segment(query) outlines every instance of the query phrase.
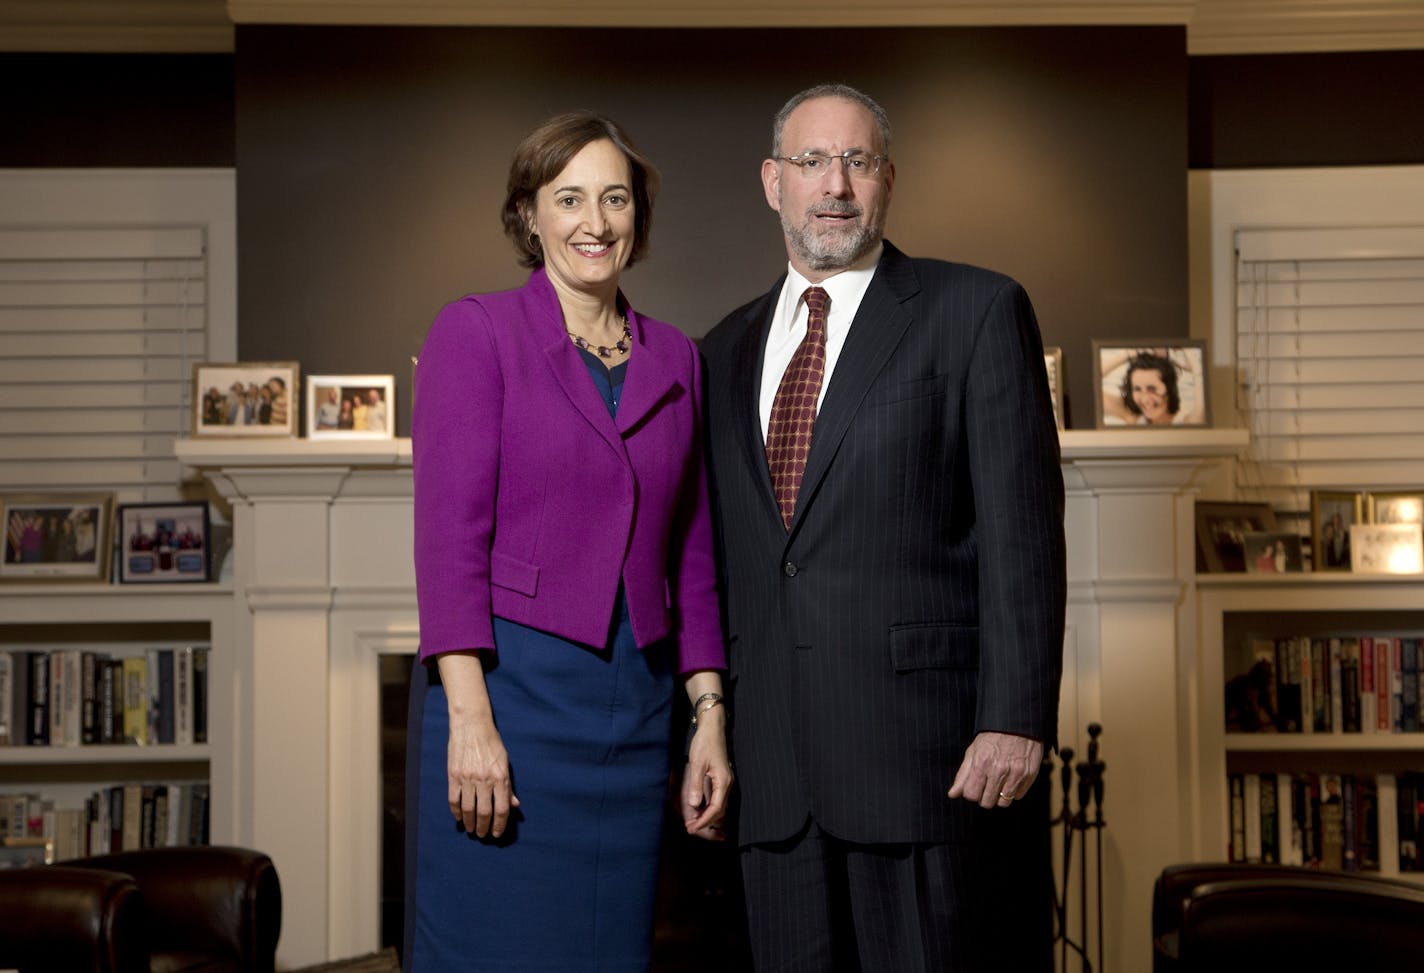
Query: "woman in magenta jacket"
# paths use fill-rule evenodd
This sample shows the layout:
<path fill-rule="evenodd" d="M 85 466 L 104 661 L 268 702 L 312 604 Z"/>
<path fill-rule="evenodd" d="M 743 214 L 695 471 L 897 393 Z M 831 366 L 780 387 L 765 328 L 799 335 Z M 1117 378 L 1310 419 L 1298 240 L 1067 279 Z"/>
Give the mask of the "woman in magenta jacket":
<path fill-rule="evenodd" d="M 519 290 L 467 297 L 441 310 L 419 355 L 413 423 L 416 565 L 422 648 L 412 693 L 406 970 L 645 971 L 649 965 L 658 852 L 667 787 L 673 691 L 680 680 L 695 719 L 679 801 L 688 833 L 717 838 L 733 776 L 726 753 L 720 671 L 724 666 L 700 430 L 700 375 L 695 344 L 675 328 L 635 312 L 619 290 L 619 274 L 645 251 L 658 173 L 613 122 L 589 112 L 554 117 L 527 136 L 515 152 L 503 216 L 506 231 L 532 276 Z"/>

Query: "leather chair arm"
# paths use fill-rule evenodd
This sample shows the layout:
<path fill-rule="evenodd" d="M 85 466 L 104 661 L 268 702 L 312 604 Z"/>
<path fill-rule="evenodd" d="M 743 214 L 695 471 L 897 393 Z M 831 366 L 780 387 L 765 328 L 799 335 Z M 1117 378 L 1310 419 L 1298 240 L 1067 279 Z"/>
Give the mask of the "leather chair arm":
<path fill-rule="evenodd" d="M 97 973 L 149 973 L 149 954 L 144 936 L 145 907 L 137 885 L 131 876 L 113 871 L 55 865 L 0 871 L 0 968 L 17 969 L 24 973 L 50 973 L 57 970 L 91 970 Z"/>
<path fill-rule="evenodd" d="M 71 864 L 122 872 L 134 878 L 148 907 L 149 948 L 155 969 L 181 969 L 223 957 L 230 958 L 234 970 L 272 973 L 281 923 L 281 891 L 275 867 L 267 855 L 247 849 L 217 846 L 188 846 L 137 850 L 79 860 Z"/>

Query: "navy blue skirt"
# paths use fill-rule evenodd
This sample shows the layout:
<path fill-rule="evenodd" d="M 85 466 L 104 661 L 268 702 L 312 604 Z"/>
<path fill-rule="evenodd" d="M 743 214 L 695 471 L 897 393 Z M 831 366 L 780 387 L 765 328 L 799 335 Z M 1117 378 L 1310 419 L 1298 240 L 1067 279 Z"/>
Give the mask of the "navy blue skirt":
<path fill-rule="evenodd" d="M 448 809 L 448 709 L 436 667 L 416 663 L 412 689 L 408 751 L 406 941 L 403 967 L 409 973 L 614 971 L 643 973 L 649 968 L 660 841 L 668 790 L 670 724 L 674 678 L 672 654 L 665 645 L 638 650 L 625 611 L 608 649 L 599 651 L 497 618 L 493 621 L 497 656 L 485 672 L 496 723 L 509 756 L 515 792 L 521 803 L 501 840 L 480 840 L 464 832 Z"/>

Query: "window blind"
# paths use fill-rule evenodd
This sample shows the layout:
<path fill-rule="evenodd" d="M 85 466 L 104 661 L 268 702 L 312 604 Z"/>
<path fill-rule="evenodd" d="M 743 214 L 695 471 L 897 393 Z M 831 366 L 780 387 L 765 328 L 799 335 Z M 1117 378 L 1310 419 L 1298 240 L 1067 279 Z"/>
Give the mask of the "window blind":
<path fill-rule="evenodd" d="M 205 360 L 207 341 L 206 229 L 200 225 L 101 226 L 51 225 L 47 226 L 0 226 L 0 491 L 25 492 L 84 489 L 112 491 L 120 502 L 175 499 L 179 496 L 180 466 L 173 453 L 174 437 L 190 429 L 191 364 Z"/>
<path fill-rule="evenodd" d="M 1236 233 L 1237 292 L 1236 315 L 1237 408 L 1252 435 L 1249 457 L 1237 466 L 1238 490 L 1243 497 L 1264 500 L 1283 511 L 1308 511 L 1311 489 L 1403 489 L 1424 486 L 1424 226 L 1388 227 L 1242 229 Z"/>

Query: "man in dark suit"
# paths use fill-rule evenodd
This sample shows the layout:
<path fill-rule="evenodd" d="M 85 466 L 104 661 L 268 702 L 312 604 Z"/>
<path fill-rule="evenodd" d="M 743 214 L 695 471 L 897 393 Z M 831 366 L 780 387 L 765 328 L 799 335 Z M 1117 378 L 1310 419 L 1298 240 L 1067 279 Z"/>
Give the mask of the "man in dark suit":
<path fill-rule="evenodd" d="M 1051 875 L 1048 850 L 1047 776 L 1034 783 L 1056 729 L 1066 586 L 1058 442 L 1035 317 L 1024 290 L 1007 277 L 967 266 L 908 257 L 882 238 L 895 178 L 888 119 L 873 99 L 835 84 L 800 93 L 776 116 L 772 157 L 761 165 L 767 202 L 780 216 L 789 255 L 789 271 L 765 295 L 729 315 L 705 338 L 709 451 L 729 641 L 733 747 L 741 791 L 736 818 L 753 953 L 760 971 L 1051 970 Z"/>

